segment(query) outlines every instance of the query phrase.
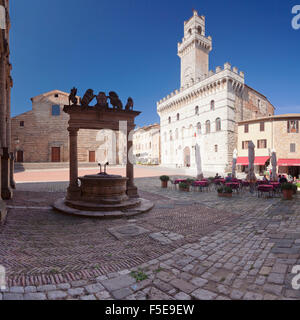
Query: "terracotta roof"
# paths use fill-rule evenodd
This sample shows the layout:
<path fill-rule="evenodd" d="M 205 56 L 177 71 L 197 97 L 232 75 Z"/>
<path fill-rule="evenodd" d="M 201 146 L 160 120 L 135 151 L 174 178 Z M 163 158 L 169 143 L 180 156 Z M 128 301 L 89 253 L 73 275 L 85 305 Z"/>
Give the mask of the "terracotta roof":
<path fill-rule="evenodd" d="M 54 90 L 47 92 L 36 96 L 31 98 L 31 100 L 35 99 L 39 97 L 43 97 L 42 96 L 46 97 L 50 95 L 57 94 L 66 95 L 64 96 L 69 96 L 69 94 L 65 92 L 58 90 Z"/>
<path fill-rule="evenodd" d="M 282 119 L 295 118 L 299 118 L 300 120 L 300 113 L 289 113 L 291 114 L 287 114 L 273 115 L 271 116 L 258 118 L 246 120 L 238 122 L 238 124 L 251 123 L 259 122 L 263 120 L 266 121 L 268 121 L 276 119 Z"/>

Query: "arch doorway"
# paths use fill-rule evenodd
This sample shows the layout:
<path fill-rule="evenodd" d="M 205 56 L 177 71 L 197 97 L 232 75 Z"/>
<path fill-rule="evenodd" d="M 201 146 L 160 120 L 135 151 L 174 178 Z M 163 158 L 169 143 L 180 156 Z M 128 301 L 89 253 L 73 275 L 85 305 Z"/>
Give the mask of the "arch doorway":
<path fill-rule="evenodd" d="M 190 149 L 189 147 L 185 147 L 183 151 L 184 161 L 184 167 L 190 167 L 191 165 L 191 160 Z"/>

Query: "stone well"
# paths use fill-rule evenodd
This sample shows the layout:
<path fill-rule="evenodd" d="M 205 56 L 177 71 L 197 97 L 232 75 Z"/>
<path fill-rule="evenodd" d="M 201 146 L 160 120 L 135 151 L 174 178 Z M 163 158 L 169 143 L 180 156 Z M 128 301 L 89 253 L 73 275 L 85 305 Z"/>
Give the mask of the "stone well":
<path fill-rule="evenodd" d="M 126 192 L 128 179 L 118 175 L 110 175 L 103 173 L 92 175 L 87 175 L 83 177 L 78 177 L 81 183 L 80 188 L 80 194 L 76 200 L 66 198 L 57 200 L 53 207 L 59 211 L 69 214 L 91 217 L 100 217 L 104 218 L 130 216 L 149 211 L 153 207 L 153 203 L 147 200 L 139 198 L 129 198 Z"/>

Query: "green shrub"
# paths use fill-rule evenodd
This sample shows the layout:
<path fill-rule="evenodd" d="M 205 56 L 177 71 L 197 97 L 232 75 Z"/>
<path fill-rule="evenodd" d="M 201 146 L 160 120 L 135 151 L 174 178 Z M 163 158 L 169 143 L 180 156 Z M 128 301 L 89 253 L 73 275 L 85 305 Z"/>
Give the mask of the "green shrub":
<path fill-rule="evenodd" d="M 170 180 L 169 176 L 163 175 L 161 177 L 160 175 L 160 180 L 163 181 L 169 181 Z"/>
<path fill-rule="evenodd" d="M 296 183 L 296 185 L 299 189 L 300 187 L 300 182 Z"/>
<path fill-rule="evenodd" d="M 186 180 L 186 184 L 190 185 L 196 180 L 189 178 L 187 179 Z"/>
<path fill-rule="evenodd" d="M 179 184 L 179 188 L 184 189 L 186 189 L 190 186 L 188 184 L 184 182 L 180 182 Z"/>
<path fill-rule="evenodd" d="M 291 183 L 284 183 L 283 185 L 282 183 L 281 189 L 284 190 L 294 190 L 294 185 Z"/>
<path fill-rule="evenodd" d="M 218 193 L 233 193 L 233 191 L 231 187 L 223 186 L 221 188 L 220 186 L 217 190 Z"/>

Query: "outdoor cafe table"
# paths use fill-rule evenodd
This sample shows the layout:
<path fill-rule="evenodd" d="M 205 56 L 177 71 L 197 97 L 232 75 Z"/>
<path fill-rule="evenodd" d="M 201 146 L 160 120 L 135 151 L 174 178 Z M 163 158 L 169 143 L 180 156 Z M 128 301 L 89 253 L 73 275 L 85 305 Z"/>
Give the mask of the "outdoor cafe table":
<path fill-rule="evenodd" d="M 274 190 L 274 186 L 269 184 L 264 184 L 266 185 L 261 184 L 263 185 L 259 185 L 257 189 L 258 193 L 269 192 L 270 195 L 271 191 L 273 194 Z"/>
<path fill-rule="evenodd" d="M 194 184 L 194 186 L 199 186 L 204 187 L 208 186 L 208 181 L 196 181 L 192 184 Z"/>
<path fill-rule="evenodd" d="M 182 182 L 186 182 L 186 180 L 184 179 L 178 179 L 174 181 L 174 184 L 178 184 Z"/>
<path fill-rule="evenodd" d="M 225 186 L 230 187 L 235 190 L 239 189 L 240 184 L 236 182 L 229 182 L 225 184 L 227 185 Z"/>
<path fill-rule="evenodd" d="M 271 185 L 277 188 L 278 186 L 279 188 L 280 184 L 279 182 L 270 182 L 270 186 Z"/>
<path fill-rule="evenodd" d="M 223 183 L 224 184 L 226 180 L 224 179 L 216 179 L 215 178 L 214 183 Z"/>

